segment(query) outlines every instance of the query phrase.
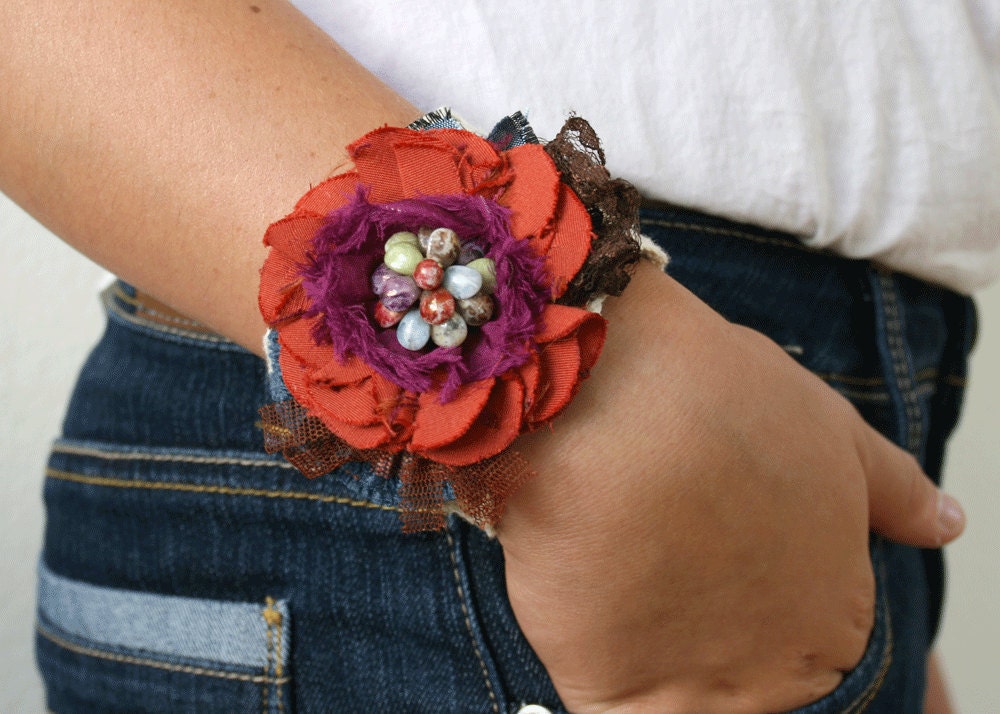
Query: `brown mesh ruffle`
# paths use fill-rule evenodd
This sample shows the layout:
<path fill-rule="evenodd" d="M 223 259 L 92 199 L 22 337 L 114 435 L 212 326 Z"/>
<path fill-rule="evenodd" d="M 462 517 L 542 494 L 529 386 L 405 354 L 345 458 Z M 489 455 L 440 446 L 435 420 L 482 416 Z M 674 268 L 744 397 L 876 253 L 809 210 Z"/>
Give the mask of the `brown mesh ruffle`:
<path fill-rule="evenodd" d="M 282 453 L 289 462 L 310 479 L 324 475 L 348 462 L 361 461 L 369 463 L 377 475 L 386 478 L 398 474 L 400 478 L 401 519 L 404 532 L 434 531 L 445 527 L 445 484 L 450 483 L 461 513 L 482 528 L 489 528 L 499 523 L 506 502 L 532 474 L 528 461 L 517 452 L 509 449 L 495 456 L 465 467 L 446 466 L 407 452 L 392 453 L 376 449 L 357 449 L 330 432 L 322 422 L 293 400 L 263 406 L 260 410 L 266 452 Z"/>
<path fill-rule="evenodd" d="M 605 166 L 605 156 L 596 133 L 587 121 L 579 117 L 569 117 L 555 139 L 545 145 L 545 149 L 556 165 L 564 180 L 588 208 L 595 233 L 591 251 L 584 264 L 558 302 L 570 306 L 584 306 L 593 299 L 603 295 L 619 296 L 628 284 L 633 270 L 641 256 L 638 229 L 640 194 L 630 183 L 621 179 L 612 179 Z"/>

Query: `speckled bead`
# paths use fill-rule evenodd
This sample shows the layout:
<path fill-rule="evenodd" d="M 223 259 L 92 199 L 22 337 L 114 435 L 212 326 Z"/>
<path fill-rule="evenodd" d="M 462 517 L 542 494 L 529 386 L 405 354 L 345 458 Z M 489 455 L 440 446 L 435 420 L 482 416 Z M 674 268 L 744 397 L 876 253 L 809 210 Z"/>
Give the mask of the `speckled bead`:
<path fill-rule="evenodd" d="M 380 301 L 389 309 L 393 311 L 406 311 L 419 299 L 421 292 L 412 277 L 395 274 L 386 281 Z"/>
<path fill-rule="evenodd" d="M 406 314 L 406 310 L 400 311 L 394 311 L 387 308 L 383 302 L 380 301 L 375 304 L 374 313 L 374 318 L 377 324 L 383 328 L 388 328 L 399 323 Z"/>
<path fill-rule="evenodd" d="M 452 265 L 445 270 L 442 285 L 457 299 L 464 299 L 472 297 L 479 292 L 483 282 L 482 275 L 474 269 L 467 266 L 457 265 Z"/>
<path fill-rule="evenodd" d="M 431 325 L 443 324 L 455 314 L 455 299 L 446 289 L 440 288 L 433 291 L 424 291 L 421 296 L 419 312 L 423 319 Z"/>
<path fill-rule="evenodd" d="M 371 281 L 372 289 L 375 295 L 383 295 L 384 287 L 389 278 L 398 274 L 383 263 L 377 267 L 372 276 Z"/>
<path fill-rule="evenodd" d="M 424 257 L 416 245 L 409 243 L 402 242 L 390 247 L 385 254 L 384 261 L 392 270 L 399 274 L 408 276 L 412 275 L 416 266 Z"/>
<path fill-rule="evenodd" d="M 427 241 L 426 256 L 437 260 L 442 266 L 446 268 L 454 263 L 458 256 L 461 248 L 461 243 L 457 235 L 453 230 L 446 228 L 437 228 L 430 234 Z"/>
<path fill-rule="evenodd" d="M 421 226 L 417 233 L 419 244 L 422 251 L 426 254 L 429 238 L 434 229 L 427 226 Z"/>
<path fill-rule="evenodd" d="M 495 262 L 489 258 L 480 258 L 469 263 L 467 267 L 474 269 L 479 273 L 482 279 L 482 284 L 481 291 L 487 294 L 494 294 L 496 286 L 496 269 Z"/>
<path fill-rule="evenodd" d="M 416 234 L 412 233 L 413 232 L 402 231 L 393 234 L 384 244 L 384 250 L 387 251 L 393 246 L 401 243 L 405 243 L 413 245 L 419 249 L 420 247 L 419 240 Z"/>
<path fill-rule="evenodd" d="M 431 340 L 438 346 L 446 348 L 459 346 L 466 340 L 468 333 L 468 328 L 463 318 L 459 315 L 454 315 L 449 319 L 442 323 L 431 326 L 430 331 Z"/>
<path fill-rule="evenodd" d="M 434 290 L 441 286 L 444 275 L 444 271 L 440 264 L 435 259 L 427 258 L 418 263 L 414 271 L 413 278 L 418 286 L 425 290 Z"/>
<path fill-rule="evenodd" d="M 467 242 L 462 244 L 459 254 L 456 262 L 461 265 L 466 265 L 474 260 L 485 257 L 485 252 L 479 244 L 472 242 Z"/>
<path fill-rule="evenodd" d="M 419 351 L 429 342 L 431 326 L 421 317 L 419 310 L 414 309 L 406 313 L 397 327 L 396 334 L 398 342 L 405 348 L 412 351 Z"/>
<path fill-rule="evenodd" d="M 480 293 L 470 298 L 458 300 L 456 300 L 456 309 L 469 327 L 477 327 L 482 325 L 489 321 L 492 317 L 494 312 L 494 303 L 492 298 L 488 295 Z"/>

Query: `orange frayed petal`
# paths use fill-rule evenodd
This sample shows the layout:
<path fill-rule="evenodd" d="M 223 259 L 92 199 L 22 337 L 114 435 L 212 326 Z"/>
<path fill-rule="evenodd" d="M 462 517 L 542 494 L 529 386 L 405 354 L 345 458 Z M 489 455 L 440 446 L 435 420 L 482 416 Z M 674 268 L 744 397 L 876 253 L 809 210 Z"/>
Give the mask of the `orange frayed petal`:
<path fill-rule="evenodd" d="M 274 327 L 288 320 L 295 320 L 311 306 L 302 287 L 298 264 L 279 253 L 271 251 L 265 261 L 262 271 L 262 280 L 258 298 L 258 304 L 261 314 L 268 325 Z"/>
<path fill-rule="evenodd" d="M 443 464 L 453 466 L 465 466 L 497 455 L 514 441 L 521 429 L 524 388 L 519 380 L 502 378 L 497 380 L 483 409 L 475 421 L 464 435 L 447 446 L 420 452 L 425 457 Z"/>
<path fill-rule="evenodd" d="M 590 251 L 593 233 L 590 217 L 584 205 L 572 190 L 563 185 L 560 189 L 560 200 L 555 222 L 551 227 L 551 238 L 543 236 L 536 246 L 536 250 L 543 250 L 546 257 L 546 267 L 552 280 L 554 298 L 561 296 L 569 283 L 583 265 Z"/>
<path fill-rule="evenodd" d="M 308 301 L 301 287 L 301 270 L 306 261 L 313 237 L 323 225 L 324 219 L 320 215 L 304 212 L 289 216 L 271 225 L 265 234 L 264 243 L 271 248 L 261 271 L 261 283 L 258 298 L 258 302 L 262 315 L 270 326 L 300 316 L 308 307 Z"/>
<path fill-rule="evenodd" d="M 597 313 L 588 313 L 588 318 L 581 323 L 577 331 L 576 338 L 580 349 L 581 365 L 581 379 L 586 379 L 599 358 L 606 339 L 608 322 Z"/>
<path fill-rule="evenodd" d="M 539 346 L 540 387 L 534 404 L 526 410 L 530 428 L 537 428 L 539 424 L 555 418 L 570 402 L 596 362 L 603 348 L 606 336 L 607 321 L 598 314 L 584 310 L 558 305 L 549 305 L 541 318 L 546 321 L 542 335 L 553 339 Z"/>
<path fill-rule="evenodd" d="M 314 381 L 311 374 L 307 374 L 305 379 L 311 398 L 312 405 L 317 414 L 329 415 L 337 421 L 358 426 L 367 426 L 383 421 L 370 377 L 360 382 L 335 388 Z"/>
<path fill-rule="evenodd" d="M 538 237 L 551 224 L 556 213 L 559 200 L 560 176 L 553 162 L 540 145 L 529 144 L 514 148 L 505 153 L 513 180 L 509 182 L 495 198 L 501 203 L 512 210 L 510 225 L 512 234 L 518 238 Z"/>
<path fill-rule="evenodd" d="M 539 351 L 540 366 L 542 385 L 535 403 L 527 418 L 533 427 L 541 422 L 546 422 L 552 419 L 567 406 L 578 389 L 581 360 L 579 346 L 574 339 L 564 339 L 544 344 Z"/>
<path fill-rule="evenodd" d="M 580 308 L 551 303 L 546 305 L 538 319 L 537 330 L 534 339 L 536 343 L 541 344 L 564 338 L 574 332 L 586 321 L 595 319 L 599 321 L 604 321 L 600 315 Z"/>
<path fill-rule="evenodd" d="M 453 147 L 457 155 L 457 162 L 463 188 L 468 192 L 474 192 L 486 181 L 492 182 L 498 170 L 505 162 L 488 141 L 466 131 L 450 129 L 443 129 L 427 132 Z"/>
<path fill-rule="evenodd" d="M 467 432 L 484 407 L 494 386 L 496 379 L 490 378 L 461 386 L 452 400 L 444 404 L 440 404 L 440 389 L 432 389 L 420 395 L 418 401 L 418 409 L 414 425 L 411 449 L 418 452 L 441 447 L 457 439 Z"/>
<path fill-rule="evenodd" d="M 306 264 L 308 251 L 311 247 L 313 238 L 323 226 L 325 218 L 322 214 L 302 211 L 291 215 L 272 224 L 264 235 L 264 244 L 279 252 L 292 261 L 301 265 Z"/>
<path fill-rule="evenodd" d="M 463 188 L 458 166 L 458 158 L 454 150 L 449 146 L 440 142 L 418 141 L 407 141 L 396 144 L 396 154 L 403 198 L 415 198 L 426 195 L 451 194 L 462 192 Z"/>
<path fill-rule="evenodd" d="M 311 379 L 318 384 L 323 384 L 333 387 L 337 387 L 358 382 L 373 374 L 371 368 L 355 355 L 350 355 L 342 360 L 336 357 L 325 362 L 311 373 Z"/>
<path fill-rule="evenodd" d="M 356 448 L 363 449 L 377 448 L 386 445 L 391 439 L 392 433 L 381 423 L 365 426 L 351 425 L 334 419 L 321 409 L 316 408 L 313 397 L 318 390 L 310 390 L 306 374 L 307 368 L 283 342 L 279 358 L 279 362 L 286 387 L 298 403 L 312 415 L 321 420 L 326 428 Z"/>
<path fill-rule="evenodd" d="M 525 394 L 523 408 L 523 412 L 526 416 L 534 406 L 540 386 L 541 373 L 538 355 L 533 353 L 529 360 L 515 371 L 523 386 L 524 386 Z"/>
<path fill-rule="evenodd" d="M 313 326 L 321 319 L 315 316 L 288 322 L 283 325 L 279 332 L 279 342 L 281 346 L 281 353 L 289 352 L 295 357 L 296 363 L 303 365 L 311 372 L 323 367 L 331 362 L 339 362 L 340 358 L 330 344 L 319 344 L 315 342 L 312 334 Z M 283 373 L 287 381 L 288 377 L 284 373 L 284 362 L 281 362 Z"/>
<path fill-rule="evenodd" d="M 325 216 L 349 202 L 355 196 L 359 183 L 359 177 L 354 171 L 334 176 L 315 186 L 298 201 L 295 207 L 296 213 L 303 212 L 312 212 Z"/>
<path fill-rule="evenodd" d="M 362 137 L 347 147 L 349 153 L 354 162 L 361 183 L 370 188 L 369 200 L 376 203 L 383 203 L 402 199 L 403 185 L 397 165 L 395 144 L 398 139 L 412 133 L 408 130 L 392 127 L 385 127 L 371 132 Z"/>

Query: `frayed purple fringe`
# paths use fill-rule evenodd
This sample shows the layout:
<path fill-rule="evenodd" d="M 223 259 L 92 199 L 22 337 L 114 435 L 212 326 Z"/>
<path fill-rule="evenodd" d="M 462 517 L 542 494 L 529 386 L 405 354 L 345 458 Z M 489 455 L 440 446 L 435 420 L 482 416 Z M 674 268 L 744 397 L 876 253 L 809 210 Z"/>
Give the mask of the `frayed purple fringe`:
<path fill-rule="evenodd" d="M 509 209 L 489 199 L 461 194 L 429 196 L 383 204 L 368 203 L 366 189 L 361 187 L 350 203 L 330 214 L 324 227 L 314 237 L 308 265 L 303 269 L 303 285 L 312 305 L 308 316 L 323 315 L 312 336 L 320 343 L 330 343 L 340 356 L 355 355 L 398 386 L 414 392 L 426 391 L 439 379 L 442 403 L 452 400 L 461 384 L 498 376 L 528 361 L 538 318 L 551 294 L 543 256 L 536 255 L 526 241 L 516 239 L 509 231 Z M 476 241 L 497 266 L 496 310 L 494 319 L 479 329 L 473 329 L 465 343 L 459 348 L 436 348 L 415 354 L 398 344 L 394 329 L 380 329 L 371 319 L 377 298 L 371 291 L 370 276 L 383 259 L 385 239 L 401 230 L 416 231 L 420 226 L 452 228 L 463 241 Z"/>

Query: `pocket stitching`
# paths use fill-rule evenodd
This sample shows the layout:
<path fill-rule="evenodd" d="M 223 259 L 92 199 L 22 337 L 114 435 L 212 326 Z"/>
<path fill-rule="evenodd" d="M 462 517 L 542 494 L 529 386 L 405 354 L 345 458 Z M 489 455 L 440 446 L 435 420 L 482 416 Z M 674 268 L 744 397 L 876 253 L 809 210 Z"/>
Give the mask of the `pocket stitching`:
<path fill-rule="evenodd" d="M 288 677 L 274 677 L 258 675 L 243 674 L 187 665 L 180 665 L 111 652 L 91 647 L 79 645 L 65 639 L 51 632 L 40 623 L 36 623 L 36 630 L 39 635 L 61 648 L 77 654 L 121 663 L 147 667 L 169 671 L 200 676 L 207 676 L 221 679 L 241 681 L 258 684 L 267 684 L 284 685 L 290 681 Z"/>
<path fill-rule="evenodd" d="M 93 476 L 50 468 L 46 468 L 45 475 L 51 479 L 86 485 L 112 488 L 175 491 L 230 496 L 258 497 L 276 499 L 303 500 L 399 513 L 401 509 L 395 506 L 391 506 L 344 497 L 295 491 L 279 491 L 266 489 L 202 485 L 183 482 L 162 482 L 158 481 L 125 479 L 111 477 Z"/>
<path fill-rule="evenodd" d="M 870 684 L 845 710 L 845 714 L 853 714 L 864 711 L 880 691 L 893 660 L 894 639 L 892 626 L 891 613 L 886 597 L 884 585 L 887 579 L 884 562 L 879 557 L 878 566 L 880 579 L 883 585 L 879 600 L 879 605 L 883 612 L 885 627 L 885 644 L 881 663 L 877 674 Z"/>
<path fill-rule="evenodd" d="M 473 630 L 469 608 L 466 599 L 465 590 L 462 585 L 455 552 L 456 543 L 449 529 L 445 528 L 444 533 L 447 540 L 449 556 L 459 603 L 469 637 L 476 657 L 480 666 L 491 704 L 492 711 L 496 714 L 500 714 L 499 703 L 490 678 L 489 672 L 478 644 Z"/>

